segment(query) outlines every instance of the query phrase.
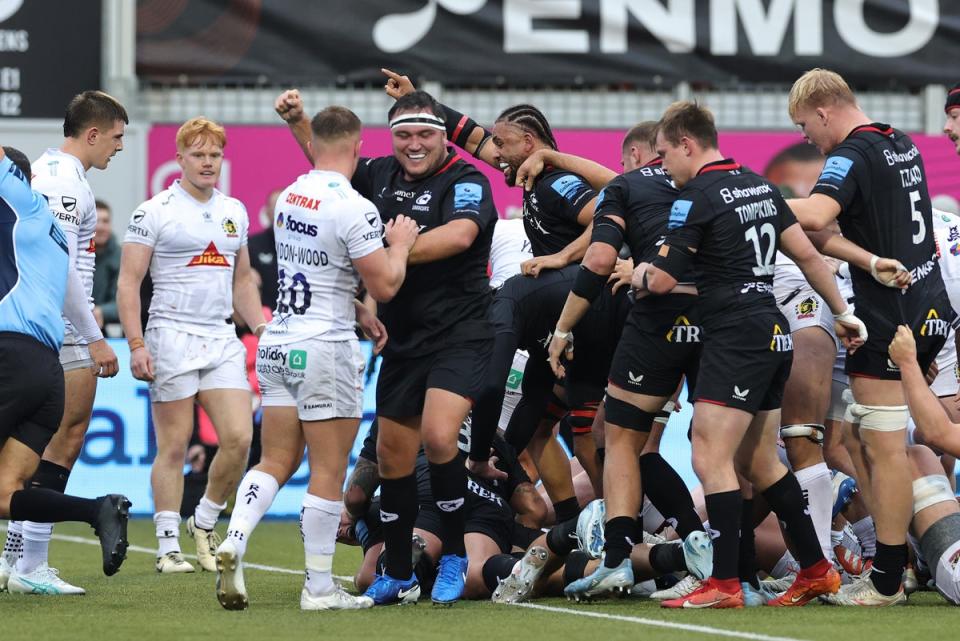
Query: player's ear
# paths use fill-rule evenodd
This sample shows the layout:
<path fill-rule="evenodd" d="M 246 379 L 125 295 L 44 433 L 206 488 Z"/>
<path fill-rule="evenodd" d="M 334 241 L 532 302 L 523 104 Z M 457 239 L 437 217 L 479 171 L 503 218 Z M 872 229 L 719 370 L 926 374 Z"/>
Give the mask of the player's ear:
<path fill-rule="evenodd" d="M 101 133 L 98 127 L 94 126 L 86 130 L 85 135 L 85 139 L 88 145 L 95 145 Z"/>
<path fill-rule="evenodd" d="M 815 111 L 817 115 L 818 121 L 824 126 L 828 125 L 829 117 L 827 110 L 822 107 L 818 107 Z"/>

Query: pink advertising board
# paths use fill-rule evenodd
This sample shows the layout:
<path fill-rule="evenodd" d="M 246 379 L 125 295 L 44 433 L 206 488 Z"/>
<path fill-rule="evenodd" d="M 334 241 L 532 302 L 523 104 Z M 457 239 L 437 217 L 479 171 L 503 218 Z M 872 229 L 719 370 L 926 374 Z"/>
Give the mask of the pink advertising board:
<path fill-rule="evenodd" d="M 228 144 L 225 150 L 226 161 L 220 189 L 244 202 L 250 215 L 252 234 L 263 226 L 259 214 L 271 190 L 284 188 L 310 167 L 285 126 L 227 126 Z M 913 135 L 914 139 L 923 156 L 932 195 L 949 194 L 960 199 L 960 159 L 955 155 L 954 147 L 945 136 Z M 722 153 L 761 173 L 769 159 L 782 148 L 802 140 L 798 133 L 737 132 L 720 135 Z M 556 134 L 560 148 L 564 151 L 590 158 L 619 172 L 620 166 L 620 145 L 623 132 L 618 130 L 558 130 Z M 149 137 L 148 166 L 148 188 L 150 197 L 167 186 L 180 174 L 175 159 L 175 125 L 159 125 L 152 128 Z M 485 165 L 479 165 L 491 182 L 498 211 L 502 217 L 521 204 L 520 190 L 506 186 L 501 174 Z M 365 128 L 363 143 L 363 155 L 376 156 L 392 154 L 388 128 Z"/>

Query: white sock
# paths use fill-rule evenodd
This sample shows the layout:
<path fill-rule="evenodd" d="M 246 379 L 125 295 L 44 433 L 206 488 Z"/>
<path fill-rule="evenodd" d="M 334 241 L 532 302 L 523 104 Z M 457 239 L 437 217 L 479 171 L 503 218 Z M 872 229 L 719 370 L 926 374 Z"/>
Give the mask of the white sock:
<path fill-rule="evenodd" d="M 782 578 L 792 573 L 798 573 L 800 569 L 798 564 L 788 549 L 784 554 L 771 571 L 769 575 L 776 579 Z"/>
<path fill-rule="evenodd" d="M 226 508 L 226 501 L 222 504 L 217 504 L 211 501 L 205 493 L 195 509 L 194 516 L 194 523 L 196 527 L 206 530 L 213 530 L 215 526 L 220 514 Z"/>
<path fill-rule="evenodd" d="M 843 538 L 843 532 L 841 531 L 831 530 L 830 535 L 831 542 L 832 548 L 842 544 Z"/>
<path fill-rule="evenodd" d="M 2 556 L 9 566 L 14 566 L 22 553 L 22 522 L 18 521 L 9 521 L 8 523 L 6 539 L 4 545 Z"/>
<path fill-rule="evenodd" d="M 793 472 L 803 492 L 808 504 L 809 513 L 824 555 L 827 560 L 832 560 L 834 556 L 830 536 L 833 497 L 832 486 L 832 477 L 826 463 L 822 462 L 815 465 Z"/>
<path fill-rule="evenodd" d="M 179 543 L 179 530 L 181 519 L 179 513 L 171 511 L 162 511 L 156 513 L 153 518 L 155 525 L 158 542 L 158 556 L 163 556 L 171 552 L 180 552 L 181 550 Z"/>
<path fill-rule="evenodd" d="M 48 562 L 49 541 L 52 535 L 53 523 L 36 523 L 28 521 L 22 523 L 22 530 L 23 544 L 21 557 L 17 563 L 17 574 L 27 574 L 34 571 L 37 567 Z"/>
<path fill-rule="evenodd" d="M 876 554 L 876 532 L 874 522 L 872 516 L 867 516 L 851 525 L 856 536 L 859 540 L 862 548 L 861 555 L 865 560 L 874 558 Z"/>
<path fill-rule="evenodd" d="M 232 541 L 241 557 L 245 554 L 249 538 L 256 527 L 266 512 L 270 507 L 279 489 L 278 481 L 271 475 L 257 470 L 249 470 L 239 484 L 235 503 L 227 532 L 227 539 Z"/>
<path fill-rule="evenodd" d="M 320 595 L 329 593 L 335 589 L 331 575 L 333 558 L 336 542 L 336 535 L 343 503 L 342 501 L 331 501 L 308 493 L 304 496 L 301 514 L 301 530 L 304 542 L 306 573 L 306 588 L 312 595 Z"/>

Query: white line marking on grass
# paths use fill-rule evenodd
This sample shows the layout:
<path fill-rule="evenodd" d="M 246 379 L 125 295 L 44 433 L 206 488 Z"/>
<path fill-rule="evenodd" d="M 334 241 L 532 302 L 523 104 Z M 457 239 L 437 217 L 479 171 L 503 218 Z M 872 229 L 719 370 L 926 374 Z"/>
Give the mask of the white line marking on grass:
<path fill-rule="evenodd" d="M 514 605 L 525 608 L 611 620 L 621 621 L 625 622 L 713 635 L 731 637 L 756 641 L 800 641 L 800 640 L 788 637 L 771 636 L 762 634 L 717 628 L 699 625 L 679 623 L 653 619 L 605 613 L 527 603 L 519 603 Z"/>

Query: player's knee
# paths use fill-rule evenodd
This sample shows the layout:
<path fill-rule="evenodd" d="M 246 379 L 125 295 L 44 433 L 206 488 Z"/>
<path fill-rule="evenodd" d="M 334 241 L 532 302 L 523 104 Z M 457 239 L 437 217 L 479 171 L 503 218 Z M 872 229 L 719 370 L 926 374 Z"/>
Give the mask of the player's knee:
<path fill-rule="evenodd" d="M 219 436 L 219 449 L 232 455 L 245 456 L 250 447 L 252 439 L 252 430 L 237 430 Z"/>
<path fill-rule="evenodd" d="M 450 460 L 457 455 L 458 448 L 457 433 L 446 434 L 441 430 L 428 430 L 423 432 L 423 446 L 428 460 L 435 463 L 444 463 Z"/>

